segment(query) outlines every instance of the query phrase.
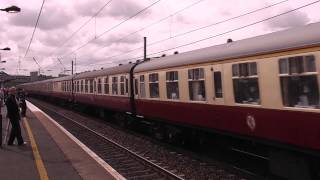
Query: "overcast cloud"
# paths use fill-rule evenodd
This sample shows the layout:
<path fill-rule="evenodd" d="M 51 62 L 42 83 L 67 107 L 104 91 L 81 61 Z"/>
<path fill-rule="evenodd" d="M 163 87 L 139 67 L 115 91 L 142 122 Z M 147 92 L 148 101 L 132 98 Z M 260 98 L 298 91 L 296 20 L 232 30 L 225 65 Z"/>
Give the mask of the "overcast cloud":
<path fill-rule="evenodd" d="M 282 16 L 272 21 L 270 21 L 266 22 L 266 25 L 269 26 L 270 29 L 277 29 L 277 28 L 281 29 L 285 29 L 292 28 L 305 25 L 309 23 L 311 19 L 309 18 L 307 13 L 305 12 L 297 11 L 299 12 L 294 12 L 290 14 Z M 291 9 L 286 9 L 282 11 L 288 11 Z"/>
<path fill-rule="evenodd" d="M 214 25 L 215 23 L 282 1 L 280 0 L 248 0 L 244 1 L 238 0 L 217 1 L 207 0 L 162 0 L 137 16 L 125 22 L 123 20 L 128 19 L 157 0 L 113 0 L 93 19 L 80 29 L 78 28 L 86 22 L 110 0 L 88 0 L 46 1 L 29 51 L 26 58 L 24 58 L 41 5 L 42 0 L 0 0 L 0 8 L 16 5 L 22 9 L 21 13 L 9 14 L 1 11 L 0 22 L 0 48 L 10 47 L 12 51 L 0 51 L 2 58 L 8 62 L 2 66 L 6 68 L 5 72 L 11 74 L 23 74 L 28 75 L 30 71 L 39 70 L 31 57 L 35 57 L 41 66 L 42 72 L 46 74 L 56 75 L 62 71 L 62 66 L 56 58 L 60 58 L 66 69 L 70 69 L 71 61 L 76 59 L 78 72 L 108 67 L 127 62 L 134 57 L 139 57 L 143 55 L 143 49 L 139 49 L 143 44 L 143 37 L 146 35 L 148 44 L 147 50 L 148 54 L 161 51 L 212 36 L 267 18 L 314 1 L 311 0 L 289 0 L 276 6 L 220 24 Z M 171 54 L 175 51 L 183 52 L 219 44 L 225 43 L 228 38 L 238 40 L 272 32 L 304 25 L 320 21 L 319 9 L 320 3 L 310 6 L 289 14 L 237 31 L 181 48 L 162 52 L 155 55 Z M 195 29 L 209 25 L 213 25 L 203 29 L 184 34 Z M 21 66 L 18 71 L 19 58 Z M 166 20 L 158 21 L 168 16 Z M 150 44 L 158 41 L 162 43 Z"/>

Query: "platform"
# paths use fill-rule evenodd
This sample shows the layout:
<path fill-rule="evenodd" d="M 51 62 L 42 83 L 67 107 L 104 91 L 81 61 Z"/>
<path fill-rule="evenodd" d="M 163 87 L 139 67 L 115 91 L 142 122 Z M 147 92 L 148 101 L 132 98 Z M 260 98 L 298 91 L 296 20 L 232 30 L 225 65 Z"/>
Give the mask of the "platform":
<path fill-rule="evenodd" d="M 111 167 L 103 161 L 94 153 L 69 133 L 65 129 L 55 122 L 52 119 L 30 103 L 28 103 L 27 117 L 22 119 L 21 122 L 22 136 L 27 144 L 22 146 L 14 145 L 9 147 L 4 141 L 0 153 L 0 180 L 34 180 L 39 179 L 43 180 L 48 179 L 70 180 L 87 179 L 97 180 L 101 179 L 125 179 L 120 175 Z M 2 108 L 2 114 L 3 118 L 2 123 L 3 127 L 2 128 L 3 132 L 2 134 L 3 142 L 7 135 L 8 119 L 6 118 L 6 108 Z"/>

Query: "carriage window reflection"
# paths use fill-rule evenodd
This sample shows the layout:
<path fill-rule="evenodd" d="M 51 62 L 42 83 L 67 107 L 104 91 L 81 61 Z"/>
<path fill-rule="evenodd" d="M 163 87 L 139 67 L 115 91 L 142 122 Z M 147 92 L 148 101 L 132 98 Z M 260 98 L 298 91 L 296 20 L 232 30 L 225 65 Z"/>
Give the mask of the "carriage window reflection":
<path fill-rule="evenodd" d="M 109 78 L 107 77 L 105 77 L 104 82 L 104 94 L 109 94 Z"/>
<path fill-rule="evenodd" d="M 260 99 L 259 86 L 257 74 L 257 67 L 256 62 L 251 62 L 253 63 L 244 63 L 234 64 L 232 67 L 233 71 L 238 71 L 239 73 L 237 74 L 233 73 L 233 84 L 235 100 L 236 103 L 249 104 L 260 104 Z"/>
<path fill-rule="evenodd" d="M 117 95 L 118 93 L 118 77 L 112 77 L 112 93 L 113 95 Z"/>
<path fill-rule="evenodd" d="M 286 61 L 282 59 L 279 60 L 279 66 L 288 66 L 289 72 L 284 73 L 280 71 L 281 91 L 282 95 L 282 99 L 284 106 L 290 107 L 309 108 L 320 108 L 319 101 L 319 92 L 317 76 L 315 61 L 315 58 L 312 54 L 307 56 L 300 56 L 285 58 Z M 287 62 L 284 64 L 283 62 Z"/>
<path fill-rule="evenodd" d="M 150 94 L 150 98 L 159 98 L 159 78 L 157 73 L 152 73 L 154 74 L 149 74 L 149 84 Z"/>
<path fill-rule="evenodd" d="M 84 90 L 84 83 L 82 79 L 81 81 L 80 85 L 81 83 L 80 87 L 80 91 L 83 92 Z"/>
<path fill-rule="evenodd" d="M 89 87 L 90 87 L 89 91 L 90 89 L 90 93 L 93 93 L 94 87 L 95 83 L 94 85 L 94 80 L 92 78 L 90 81 Z"/>
<path fill-rule="evenodd" d="M 178 78 L 178 71 L 173 71 L 169 72 L 166 72 L 166 82 L 167 94 L 167 98 L 170 99 L 179 99 L 179 95 Z"/>
<path fill-rule="evenodd" d="M 145 98 L 146 97 L 145 90 L 145 83 L 144 79 L 145 81 L 144 75 L 140 75 L 140 98 Z"/>
<path fill-rule="evenodd" d="M 205 101 L 206 99 L 205 87 L 204 74 L 204 69 L 202 68 L 198 68 L 196 69 L 192 69 L 188 70 L 189 88 L 189 94 L 190 100 L 195 101 Z"/>
<path fill-rule="evenodd" d="M 138 95 L 138 81 L 135 77 L 134 79 L 134 94 L 137 95 Z"/>
<path fill-rule="evenodd" d="M 221 73 L 220 71 L 216 71 L 215 73 L 214 71 L 214 81 L 215 97 L 217 98 L 221 98 L 223 97 L 222 84 L 222 80 Z"/>
<path fill-rule="evenodd" d="M 80 81 L 76 81 L 76 91 L 79 92 L 80 92 Z"/>
<path fill-rule="evenodd" d="M 129 83 L 128 78 L 125 78 L 125 93 L 129 94 L 128 93 L 129 89 Z"/>
<path fill-rule="evenodd" d="M 88 93 L 88 80 L 85 80 L 85 93 Z"/>
<path fill-rule="evenodd" d="M 103 93 L 102 92 L 102 88 L 101 79 L 99 77 L 98 82 L 98 83 L 97 87 L 98 85 L 97 89 L 99 94 Z"/>
<path fill-rule="evenodd" d="M 125 76 L 121 76 L 120 79 L 120 94 L 123 95 L 125 94 L 125 85 L 124 84 L 125 80 Z"/>

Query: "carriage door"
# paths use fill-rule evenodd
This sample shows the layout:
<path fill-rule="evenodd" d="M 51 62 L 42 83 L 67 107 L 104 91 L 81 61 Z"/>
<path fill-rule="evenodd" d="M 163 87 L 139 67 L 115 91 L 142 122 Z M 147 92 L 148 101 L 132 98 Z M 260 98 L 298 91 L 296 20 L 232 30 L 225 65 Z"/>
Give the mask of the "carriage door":
<path fill-rule="evenodd" d="M 224 103 L 224 97 L 223 80 L 223 70 L 222 65 L 218 64 L 219 65 L 213 65 L 211 69 L 212 70 L 213 88 L 213 104 L 219 105 L 223 105 Z"/>

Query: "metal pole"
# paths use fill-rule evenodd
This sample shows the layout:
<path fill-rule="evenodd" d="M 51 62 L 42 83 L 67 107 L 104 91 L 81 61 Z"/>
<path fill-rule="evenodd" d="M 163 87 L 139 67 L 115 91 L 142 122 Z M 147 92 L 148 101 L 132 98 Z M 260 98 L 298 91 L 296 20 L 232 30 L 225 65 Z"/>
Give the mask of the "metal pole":
<path fill-rule="evenodd" d="M 147 57 L 147 53 L 146 55 L 147 51 L 146 47 L 147 49 L 146 45 L 147 39 L 148 38 L 144 37 L 144 61 L 146 61 Z"/>

